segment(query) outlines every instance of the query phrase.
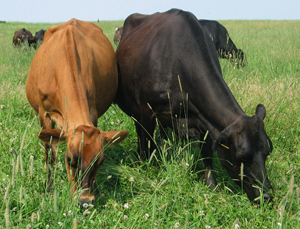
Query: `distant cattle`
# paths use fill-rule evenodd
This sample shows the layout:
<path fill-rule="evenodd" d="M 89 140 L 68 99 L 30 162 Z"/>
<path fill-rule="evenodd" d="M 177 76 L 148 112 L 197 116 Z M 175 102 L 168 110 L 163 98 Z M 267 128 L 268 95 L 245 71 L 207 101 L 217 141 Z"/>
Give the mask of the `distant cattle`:
<path fill-rule="evenodd" d="M 51 176 L 57 153 L 54 145 L 61 141 L 67 141 L 67 150 L 65 156 L 65 162 L 69 180 L 71 184 L 71 195 L 77 190 L 81 191 L 79 199 L 79 204 L 92 202 L 95 198 L 94 192 L 95 188 L 95 182 L 98 170 L 104 158 L 104 147 L 112 146 L 117 144 L 127 137 L 129 131 L 113 131 L 105 132 L 97 129 L 97 119 L 109 108 L 116 94 L 118 83 L 118 74 L 116 58 L 112 45 L 104 34 L 101 28 L 90 22 L 72 19 L 60 25 L 50 27 L 45 34 L 43 44 L 37 51 L 32 61 L 26 82 L 26 94 L 31 105 L 39 116 L 42 128 L 38 136 L 45 144 L 45 155 L 48 171 L 47 186 L 51 184 Z"/>
<path fill-rule="evenodd" d="M 237 48 L 231 39 L 227 30 L 223 25 L 216 21 L 212 20 L 199 20 L 200 23 L 204 29 L 205 29 L 209 36 L 212 40 L 216 48 L 219 57 L 225 59 L 229 59 L 237 62 L 238 65 L 244 65 L 246 62 L 246 57 L 244 53 L 241 49 L 237 49 Z"/>
<path fill-rule="evenodd" d="M 212 166 L 213 150 L 217 152 L 222 164 L 234 180 L 243 187 L 250 201 L 262 196 L 266 201 L 273 198 L 269 192 L 272 188 L 268 178 L 265 166 L 266 158 L 273 148 L 272 143 L 265 131 L 263 121 L 266 111 L 262 103 L 257 106 L 255 115 L 247 116 L 239 105 L 222 77 L 221 69 L 212 39 L 207 39 L 207 32 L 192 13 L 174 9 L 166 12 L 150 15 L 132 14 L 125 20 L 121 39 L 116 52 L 119 69 L 119 87 L 115 101 L 124 112 L 136 120 L 135 125 L 138 138 L 138 151 L 143 159 L 148 158 L 155 148 L 153 140 L 156 123 L 161 126 L 171 128 L 179 135 L 183 137 L 199 137 L 203 139 L 208 130 L 209 135 L 206 139 L 201 151 L 205 168 L 205 180 L 208 187 L 214 189 L 217 185 Z"/>
<path fill-rule="evenodd" d="M 31 44 L 35 42 L 32 33 L 24 28 L 23 29 L 16 31 L 15 32 L 13 39 L 13 43 L 16 47 L 17 46 L 23 43 L 28 43 L 30 47 L 31 45 Z"/>
<path fill-rule="evenodd" d="M 43 41 L 45 32 L 47 31 L 42 29 L 37 32 L 36 33 L 34 37 L 34 39 L 37 44 L 41 44 Z"/>

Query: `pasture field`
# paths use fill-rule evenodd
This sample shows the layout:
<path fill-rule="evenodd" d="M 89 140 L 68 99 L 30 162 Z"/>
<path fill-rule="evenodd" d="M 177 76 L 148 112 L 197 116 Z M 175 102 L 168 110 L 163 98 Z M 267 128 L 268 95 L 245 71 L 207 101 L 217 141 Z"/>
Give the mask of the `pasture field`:
<path fill-rule="evenodd" d="M 100 169 L 97 179 L 97 186 L 100 194 L 93 205 L 79 208 L 70 195 L 70 188 L 64 163 L 64 154 L 66 145 L 62 143 L 58 147 L 59 152 L 54 175 L 54 187 L 52 191 L 44 193 L 44 185 L 46 176 L 43 144 L 35 135 L 40 129 L 38 117 L 27 101 L 25 90 L 25 82 L 30 64 L 36 50 L 24 47 L 17 49 L 12 46 L 12 39 L 15 31 L 24 27 L 34 33 L 41 29 L 46 29 L 52 24 L 0 23 L 0 199 L 0 228 L 160 228 L 300 228 L 300 100 L 299 78 L 300 74 L 300 21 L 220 21 L 228 30 L 233 42 L 246 53 L 248 64 L 245 68 L 238 68 L 227 60 L 220 60 L 224 77 L 238 102 L 248 115 L 253 115 L 257 104 L 262 102 L 268 111 L 264 122 L 266 130 L 273 143 L 274 149 L 266 161 L 266 165 L 270 182 L 274 188 L 274 200 L 270 203 L 252 204 L 243 191 L 235 184 L 222 167 L 219 160 L 215 154 L 214 166 L 219 184 L 219 191 L 212 191 L 205 186 L 202 159 L 199 152 L 199 138 L 186 141 L 180 140 L 171 133 L 168 140 L 160 141 L 157 133 L 158 150 L 148 162 L 140 162 L 136 154 L 137 139 L 133 120 L 114 105 L 98 120 L 98 128 L 105 131 L 127 129 L 130 133 L 128 138 L 118 145 L 106 150 L 106 159 Z M 94 22 L 100 26 L 115 48 L 113 38 L 116 27 L 122 26 L 122 21 Z"/>

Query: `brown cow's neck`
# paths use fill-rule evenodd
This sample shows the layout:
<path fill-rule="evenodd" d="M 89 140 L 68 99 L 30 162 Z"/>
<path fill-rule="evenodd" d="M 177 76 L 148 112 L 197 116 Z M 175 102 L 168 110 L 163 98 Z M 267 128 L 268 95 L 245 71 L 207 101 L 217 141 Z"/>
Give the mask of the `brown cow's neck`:
<path fill-rule="evenodd" d="M 59 102 L 60 106 L 57 110 L 53 106 L 51 118 L 55 121 L 58 128 L 62 128 L 67 129 L 72 131 L 74 127 L 81 126 L 79 125 L 94 126 L 91 120 L 90 113 L 87 100 L 86 93 L 82 93 L 82 90 L 77 86 L 72 87 L 69 82 L 69 88 L 64 88 L 64 90 L 60 90 Z M 58 115 L 58 111 L 60 112 Z"/>

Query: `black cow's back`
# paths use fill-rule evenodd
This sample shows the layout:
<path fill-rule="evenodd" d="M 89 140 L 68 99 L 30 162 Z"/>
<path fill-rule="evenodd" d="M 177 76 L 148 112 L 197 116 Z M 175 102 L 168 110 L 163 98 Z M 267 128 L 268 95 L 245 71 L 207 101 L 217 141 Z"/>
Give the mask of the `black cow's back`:
<path fill-rule="evenodd" d="M 125 20 L 122 37 L 116 52 L 121 76 L 119 90 L 115 101 L 121 108 L 126 113 L 139 119 L 149 103 L 152 107 L 153 111 L 159 115 L 162 113 L 170 112 L 170 103 L 172 108 L 172 112 L 183 113 L 182 108 L 178 105 L 182 102 L 182 96 L 187 94 L 193 103 L 189 102 L 190 106 L 189 115 L 197 117 L 200 113 L 215 114 L 215 107 L 207 105 L 209 100 L 214 100 L 216 106 L 228 106 L 232 104 L 235 110 L 240 109 L 222 77 L 220 66 L 214 45 L 194 15 L 188 12 L 173 9 L 164 13 L 158 13 L 151 15 L 134 14 L 130 16 Z M 199 134 L 200 129 L 203 124 L 198 119 L 190 122 L 193 127 L 195 135 Z M 171 121 L 164 119 L 166 125 L 172 126 Z M 214 90 L 216 86 L 219 90 Z"/>

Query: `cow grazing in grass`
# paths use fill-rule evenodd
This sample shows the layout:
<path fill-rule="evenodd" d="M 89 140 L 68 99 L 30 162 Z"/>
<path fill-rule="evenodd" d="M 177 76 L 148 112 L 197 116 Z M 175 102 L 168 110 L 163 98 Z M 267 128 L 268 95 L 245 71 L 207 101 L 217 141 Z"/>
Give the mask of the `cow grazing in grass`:
<path fill-rule="evenodd" d="M 37 46 L 39 46 L 43 41 L 45 32 L 47 31 L 42 29 L 40 30 L 39 31 L 35 33 L 34 39 Z"/>
<path fill-rule="evenodd" d="M 228 59 L 235 62 L 240 66 L 244 66 L 246 62 L 246 56 L 242 50 L 237 48 L 230 37 L 228 32 L 226 28 L 221 24 L 217 21 L 211 20 L 199 20 L 200 23 L 214 43 L 216 49 L 219 57 L 224 59 Z"/>
<path fill-rule="evenodd" d="M 125 20 L 121 39 L 116 52 L 120 76 L 118 92 L 115 101 L 126 114 L 136 119 L 136 129 L 138 137 L 138 150 L 142 158 L 147 158 L 154 149 L 153 135 L 157 119 L 161 126 L 172 128 L 179 136 L 199 137 L 203 138 L 208 130 L 209 135 L 201 151 L 204 160 L 205 170 L 205 179 L 208 187 L 215 188 L 217 184 L 212 167 L 213 150 L 217 151 L 219 158 L 231 177 L 244 189 L 251 201 L 259 197 L 261 192 L 264 199 L 269 201 L 272 197 L 268 192 L 273 189 L 269 182 L 265 166 L 265 162 L 268 155 L 272 150 L 272 143 L 265 131 L 263 121 L 266 111 L 262 103 L 257 106 L 255 115 L 251 116 L 246 115 L 237 102 L 232 93 L 223 79 L 217 54 L 213 43 L 195 16 L 188 12 L 174 9 L 166 12 L 150 15 L 132 14 Z M 241 168 L 245 175 L 241 180 Z"/>
<path fill-rule="evenodd" d="M 51 185 L 51 172 L 55 163 L 56 149 L 54 145 L 60 141 L 67 141 L 67 150 L 65 156 L 65 162 L 69 180 L 72 185 L 71 195 L 76 189 L 82 189 L 79 199 L 79 204 L 92 202 L 95 198 L 94 192 L 97 173 L 104 156 L 103 152 L 105 147 L 115 145 L 127 137 L 129 131 L 115 131 L 105 132 L 97 129 L 97 119 L 109 108 L 116 94 L 118 83 L 118 75 L 116 57 L 112 46 L 100 28 L 93 23 L 72 19 L 60 25 L 50 27 L 45 34 L 43 43 L 37 51 L 31 64 L 26 82 L 26 89 L 27 97 L 31 105 L 38 114 L 41 122 L 42 129 L 38 136 L 45 144 L 45 155 L 49 173 L 47 183 Z M 49 152 L 53 152 L 50 158 Z"/>
<path fill-rule="evenodd" d="M 33 42 L 34 44 L 34 38 L 31 32 L 27 30 L 24 28 L 16 31 L 15 32 L 13 39 L 13 43 L 16 47 L 17 46 L 23 43 L 28 43 L 30 47 Z"/>

